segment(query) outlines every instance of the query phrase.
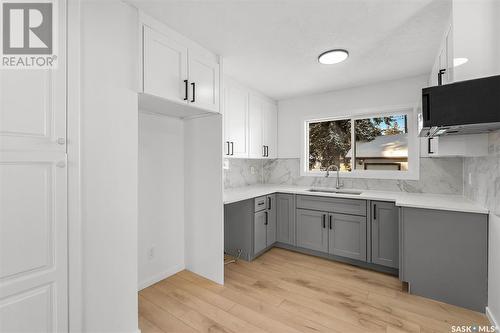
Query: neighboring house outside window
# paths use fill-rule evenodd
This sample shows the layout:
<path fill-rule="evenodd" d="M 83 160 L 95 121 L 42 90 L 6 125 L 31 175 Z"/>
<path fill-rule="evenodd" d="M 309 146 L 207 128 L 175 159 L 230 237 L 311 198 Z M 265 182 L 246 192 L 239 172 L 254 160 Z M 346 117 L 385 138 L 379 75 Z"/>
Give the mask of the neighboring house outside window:
<path fill-rule="evenodd" d="M 338 166 L 343 174 L 348 177 L 371 178 L 379 177 L 386 178 L 416 179 L 418 175 L 418 153 L 417 136 L 414 129 L 415 124 L 413 110 L 404 110 L 394 113 L 383 112 L 371 114 L 361 117 L 337 118 L 306 121 L 305 156 L 303 156 L 303 175 L 317 175 L 325 172 L 328 168 L 332 169 L 332 165 Z"/>

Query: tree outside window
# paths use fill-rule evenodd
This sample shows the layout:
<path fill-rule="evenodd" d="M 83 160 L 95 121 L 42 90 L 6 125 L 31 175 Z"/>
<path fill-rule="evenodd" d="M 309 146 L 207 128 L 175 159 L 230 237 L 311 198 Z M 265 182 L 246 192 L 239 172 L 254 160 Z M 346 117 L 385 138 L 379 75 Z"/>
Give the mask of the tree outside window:
<path fill-rule="evenodd" d="M 394 115 L 356 119 L 345 119 L 314 122 L 308 123 L 309 137 L 309 171 L 323 171 L 332 165 L 340 166 L 341 171 L 364 170 L 391 170 L 404 171 L 408 170 L 408 127 L 406 115 Z M 351 144 L 353 136 L 355 144 Z"/>

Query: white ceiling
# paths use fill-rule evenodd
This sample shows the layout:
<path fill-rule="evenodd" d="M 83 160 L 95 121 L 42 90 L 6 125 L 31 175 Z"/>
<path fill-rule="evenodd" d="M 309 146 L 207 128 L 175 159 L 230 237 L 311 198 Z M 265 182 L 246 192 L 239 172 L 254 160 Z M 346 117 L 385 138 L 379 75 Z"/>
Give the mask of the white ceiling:
<path fill-rule="evenodd" d="M 363 85 L 388 80 L 428 73 L 431 68 L 451 10 L 450 0 L 223 0 L 163 0 L 128 0 L 151 16 L 167 24 L 175 30 L 224 57 L 224 69 L 226 74 L 251 87 L 277 100 L 303 95 Z M 317 56 L 324 51 L 332 48 L 346 48 L 350 53 L 348 60 L 336 65 L 320 65 L 317 61 Z"/>

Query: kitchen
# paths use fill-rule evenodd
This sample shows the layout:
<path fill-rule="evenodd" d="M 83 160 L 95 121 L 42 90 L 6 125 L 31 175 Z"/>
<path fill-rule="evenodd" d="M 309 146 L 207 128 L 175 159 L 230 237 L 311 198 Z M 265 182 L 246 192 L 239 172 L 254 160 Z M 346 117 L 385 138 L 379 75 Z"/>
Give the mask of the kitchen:
<path fill-rule="evenodd" d="M 492 332 L 500 330 L 500 60 L 500 2 L 493 0 L 228 1 L 68 0 L 53 2 L 58 67 L 41 70 L 1 69 L 0 192 L 0 332 L 460 332 Z"/>

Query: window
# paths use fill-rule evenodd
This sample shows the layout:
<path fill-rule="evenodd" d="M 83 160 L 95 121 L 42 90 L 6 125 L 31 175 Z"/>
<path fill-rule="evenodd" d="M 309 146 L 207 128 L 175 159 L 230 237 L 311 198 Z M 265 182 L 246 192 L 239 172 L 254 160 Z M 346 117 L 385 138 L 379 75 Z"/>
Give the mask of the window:
<path fill-rule="evenodd" d="M 415 154 L 416 148 L 415 141 L 409 140 L 411 128 L 412 110 L 390 113 L 382 113 L 359 117 L 316 120 L 306 122 L 306 151 L 304 167 L 306 174 L 317 174 L 325 171 L 333 165 L 338 166 L 345 175 L 361 177 L 370 176 L 389 176 L 387 178 L 414 178 L 414 172 L 409 173 L 410 169 L 411 154 Z"/>
<path fill-rule="evenodd" d="M 352 166 L 357 169 L 368 170 L 383 170 L 408 171 L 408 140 L 407 115 L 390 116 L 369 118 L 354 120 L 355 139 L 356 143 L 354 151 L 355 159 Z M 352 150 L 348 154 L 348 158 L 352 158 Z"/>

